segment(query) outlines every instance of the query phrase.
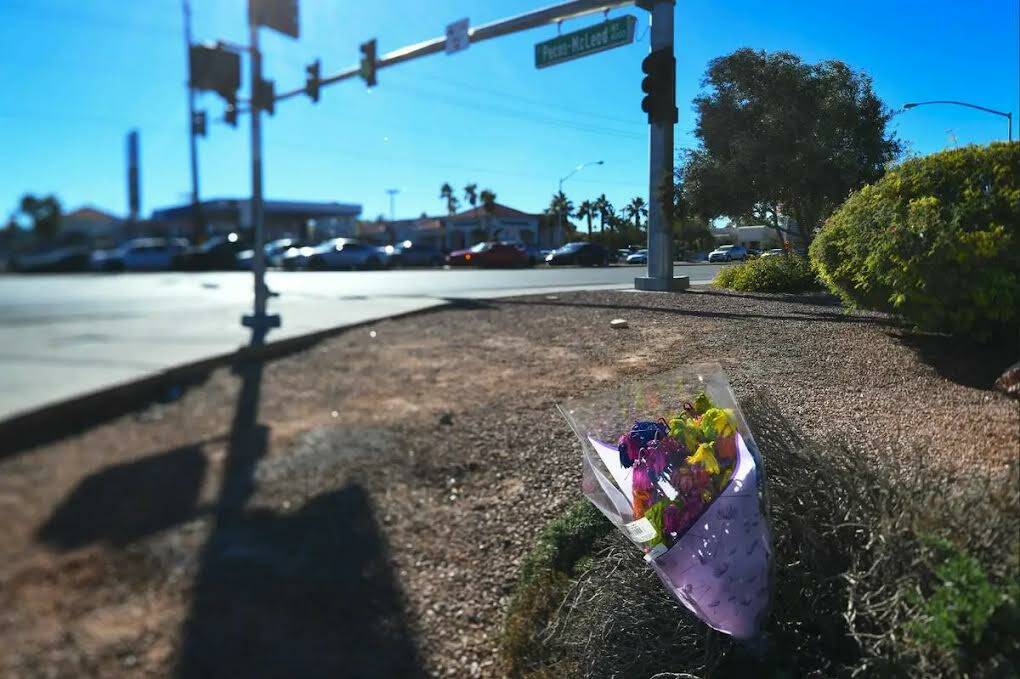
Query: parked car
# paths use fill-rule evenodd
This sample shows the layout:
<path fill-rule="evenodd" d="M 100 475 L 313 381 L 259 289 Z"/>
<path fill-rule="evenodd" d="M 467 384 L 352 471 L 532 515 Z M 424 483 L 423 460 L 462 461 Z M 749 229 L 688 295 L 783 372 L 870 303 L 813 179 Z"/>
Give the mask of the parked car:
<path fill-rule="evenodd" d="M 171 268 L 178 270 L 193 271 L 226 270 L 235 268 L 237 252 L 251 248 L 251 244 L 236 233 L 232 233 L 210 238 L 197 247 L 190 248 L 173 256 Z"/>
<path fill-rule="evenodd" d="M 280 267 L 283 254 L 292 247 L 298 245 L 298 240 L 291 238 L 281 238 L 269 242 L 264 245 L 264 249 L 266 261 L 266 266 Z M 235 257 L 235 268 L 246 270 L 251 270 L 254 259 L 254 249 L 247 249 L 237 253 Z"/>
<path fill-rule="evenodd" d="M 545 256 L 541 248 L 533 244 L 528 244 L 518 243 L 517 246 L 528 256 L 528 264 L 532 266 L 545 261 Z"/>
<path fill-rule="evenodd" d="M 743 246 L 735 245 L 723 245 L 710 253 L 708 257 L 708 262 L 724 261 L 726 262 L 739 260 L 742 261 L 747 259 L 747 250 Z"/>
<path fill-rule="evenodd" d="M 627 256 L 625 261 L 629 264 L 647 264 L 647 249 L 642 249 Z"/>
<path fill-rule="evenodd" d="M 391 264 L 395 266 L 442 266 L 445 260 L 442 250 L 437 246 L 425 243 L 416 243 L 406 240 L 395 246 L 390 256 Z"/>
<path fill-rule="evenodd" d="M 384 268 L 389 264 L 389 256 L 384 248 L 364 243 L 348 238 L 334 238 L 321 243 L 313 248 L 311 253 L 307 255 L 305 268 L 312 270 L 323 270 L 354 269 L 376 270 Z"/>
<path fill-rule="evenodd" d="M 761 255 L 762 258 L 777 256 L 782 255 L 786 252 L 781 248 L 775 248 L 773 249 L 769 249 L 764 251 Z"/>
<path fill-rule="evenodd" d="M 751 259 L 752 258 L 757 258 L 761 256 L 761 250 L 753 248 L 749 248 L 747 251 L 747 258 Z"/>
<path fill-rule="evenodd" d="M 167 239 L 162 238 L 139 238 L 130 240 L 111 250 L 98 250 L 93 252 L 91 258 L 91 268 L 100 271 L 162 271 L 170 268 L 175 255 L 185 251 L 188 247 L 187 239 L 180 238 Z"/>
<path fill-rule="evenodd" d="M 447 256 L 446 261 L 450 266 L 507 267 L 522 267 L 528 265 L 528 255 L 514 244 L 499 242 L 481 242 L 468 249 L 453 251 Z"/>
<path fill-rule="evenodd" d="M 8 268 L 12 271 L 24 273 L 42 273 L 87 271 L 90 267 L 90 251 L 83 246 L 65 246 L 51 249 L 19 254 L 8 258 Z"/>
<path fill-rule="evenodd" d="M 551 265 L 609 266 L 609 250 L 600 244 L 589 242 L 573 242 L 565 245 L 549 254 L 546 258 L 546 262 Z"/>

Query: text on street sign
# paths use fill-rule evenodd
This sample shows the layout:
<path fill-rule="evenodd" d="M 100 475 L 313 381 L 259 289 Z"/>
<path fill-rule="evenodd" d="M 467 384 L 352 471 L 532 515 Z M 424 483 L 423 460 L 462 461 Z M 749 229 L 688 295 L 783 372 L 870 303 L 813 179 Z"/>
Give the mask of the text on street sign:
<path fill-rule="evenodd" d="M 632 43 L 634 38 L 636 22 L 635 16 L 625 15 L 573 32 L 561 35 L 535 45 L 535 68 L 543 68 L 617 47 Z"/>

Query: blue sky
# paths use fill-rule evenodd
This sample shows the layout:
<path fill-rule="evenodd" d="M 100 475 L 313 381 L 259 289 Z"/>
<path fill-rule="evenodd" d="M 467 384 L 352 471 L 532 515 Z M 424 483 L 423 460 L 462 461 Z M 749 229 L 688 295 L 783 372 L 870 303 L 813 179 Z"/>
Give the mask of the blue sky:
<path fill-rule="evenodd" d="M 531 45 L 557 34 L 551 26 L 475 45 L 453 56 L 440 54 L 379 72 L 379 86 L 370 92 L 357 80 L 325 88 L 318 106 L 303 97 L 282 103 L 264 126 L 265 185 L 267 198 L 357 201 L 368 218 L 389 211 L 386 189 L 397 188 L 397 216 L 443 212 L 438 186 L 446 180 L 459 188 L 472 181 L 496 191 L 499 201 L 528 211 L 544 208 L 562 176 L 580 162 L 605 160 L 570 179 L 564 188 L 575 202 L 604 192 L 618 205 L 647 192 L 647 127 L 640 109 L 640 63 L 648 48 L 647 12 L 633 8 L 610 13 L 638 15 L 636 44 L 536 72 Z M 0 218 L 14 208 L 22 192 L 57 193 L 67 209 L 89 203 L 122 215 L 126 210 L 124 135 L 133 126 L 141 131 L 143 212 L 183 201 L 189 188 L 185 86 L 186 72 L 180 0 L 5 0 L 0 5 L 0 43 L 6 48 L 0 71 L 5 93 L 0 105 Z M 694 122 L 690 104 L 709 60 L 740 47 L 792 50 L 806 60 L 841 59 L 873 76 L 876 91 L 889 106 L 928 99 L 960 99 L 1016 113 L 1020 96 L 1020 24 L 1017 0 L 869 0 L 818 2 L 799 0 L 680 0 L 677 5 L 678 145 L 689 146 Z M 299 41 L 263 31 L 266 73 L 281 89 L 302 85 L 305 64 L 319 56 L 327 74 L 356 63 L 359 43 L 376 36 L 381 53 L 443 33 L 445 24 L 465 16 L 477 25 L 549 4 L 550 0 L 386 0 L 379 2 L 303 0 Z M 1005 138 L 1005 119 L 957 107 L 932 105 L 897 116 L 894 129 L 916 154 Z M 246 119 L 237 129 L 215 124 L 199 147 L 204 197 L 245 196 L 250 192 Z M 246 39 L 244 0 L 193 0 L 195 40 Z M 215 95 L 203 94 L 199 105 L 219 117 L 223 105 Z M 598 19 L 584 18 L 564 23 L 563 31 L 575 30 Z"/>

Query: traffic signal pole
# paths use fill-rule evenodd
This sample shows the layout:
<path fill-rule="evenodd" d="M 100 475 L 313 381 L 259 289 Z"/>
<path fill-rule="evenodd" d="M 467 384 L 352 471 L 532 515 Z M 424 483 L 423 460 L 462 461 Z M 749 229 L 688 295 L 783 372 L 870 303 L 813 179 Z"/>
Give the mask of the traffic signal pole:
<path fill-rule="evenodd" d="M 242 324 L 253 329 L 253 336 L 260 338 L 269 329 L 280 325 L 280 315 L 266 315 L 266 306 L 268 291 L 265 284 L 264 219 L 264 209 L 262 176 L 261 108 L 253 104 L 250 111 L 251 121 L 251 174 L 252 192 L 250 206 L 250 224 L 253 237 L 253 261 L 254 299 L 253 314 L 242 317 Z M 251 76 L 250 81 L 251 101 L 255 102 L 257 98 L 256 94 L 262 82 L 262 68 L 259 42 L 258 25 L 249 20 L 249 52 Z"/>
<path fill-rule="evenodd" d="M 204 230 L 199 191 L 199 173 L 197 153 L 197 136 L 195 132 L 195 90 L 190 81 L 187 86 L 188 92 L 188 129 L 190 149 L 191 189 L 192 217 L 192 239 L 196 242 L 203 234 Z M 192 43 L 191 28 L 191 13 L 189 0 L 182 0 L 182 4 L 186 49 L 185 53 L 188 60 L 190 72 L 190 51 Z"/>
<path fill-rule="evenodd" d="M 671 62 L 669 72 L 670 84 L 655 94 L 658 107 L 656 115 L 650 115 L 649 144 L 649 200 L 647 230 L 647 276 L 635 278 L 635 289 L 647 291 L 673 291 L 686 289 L 689 285 L 689 276 L 673 277 L 672 206 L 672 185 L 674 166 L 675 83 L 675 62 Z M 671 60 L 674 54 L 674 0 L 639 0 L 636 4 L 651 13 L 651 54 L 661 50 L 667 51 Z"/>

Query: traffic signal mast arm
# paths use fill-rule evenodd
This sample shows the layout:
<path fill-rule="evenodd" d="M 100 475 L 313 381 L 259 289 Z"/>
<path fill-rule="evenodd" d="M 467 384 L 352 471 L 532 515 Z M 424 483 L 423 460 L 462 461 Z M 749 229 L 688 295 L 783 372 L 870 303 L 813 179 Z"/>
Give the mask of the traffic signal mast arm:
<path fill-rule="evenodd" d="M 473 44 L 494 38 L 611 9 L 635 4 L 635 0 L 572 0 L 564 3 L 472 28 L 469 32 L 469 42 Z M 374 71 L 415 59 L 445 51 L 446 37 L 441 36 L 389 52 L 376 60 Z M 320 87 L 357 77 L 364 73 L 360 64 L 323 78 L 318 82 Z M 307 86 L 275 94 L 275 101 L 280 101 L 308 94 Z"/>

